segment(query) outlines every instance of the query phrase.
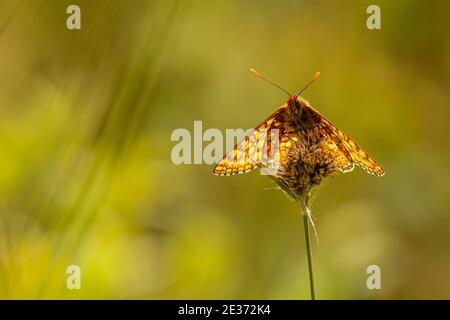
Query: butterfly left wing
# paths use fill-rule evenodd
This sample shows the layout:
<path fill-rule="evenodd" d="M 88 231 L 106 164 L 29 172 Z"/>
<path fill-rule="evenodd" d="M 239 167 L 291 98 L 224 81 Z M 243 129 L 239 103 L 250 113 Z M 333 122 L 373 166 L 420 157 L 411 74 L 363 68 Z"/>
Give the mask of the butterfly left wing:
<path fill-rule="evenodd" d="M 269 165 L 264 161 L 268 158 L 273 158 L 276 156 L 270 148 L 271 144 L 270 141 L 275 137 L 271 137 L 271 132 L 275 129 L 282 130 L 282 126 L 284 115 L 288 104 L 284 104 L 254 129 L 251 134 L 247 135 L 244 139 L 237 144 L 224 156 L 222 160 L 217 163 L 213 171 L 214 174 L 219 175 L 232 175 L 246 173 L 256 168 L 263 167 Z"/>
<path fill-rule="evenodd" d="M 342 152 L 336 160 L 342 164 L 341 171 L 346 172 L 351 171 L 355 163 L 367 172 L 379 176 L 383 176 L 385 172 L 383 168 L 378 164 L 376 160 L 365 151 L 352 139 L 328 120 L 326 119 L 310 105 L 306 101 L 302 99 L 302 106 L 309 110 L 314 118 L 320 129 L 327 133 L 327 134 L 333 142 Z"/>

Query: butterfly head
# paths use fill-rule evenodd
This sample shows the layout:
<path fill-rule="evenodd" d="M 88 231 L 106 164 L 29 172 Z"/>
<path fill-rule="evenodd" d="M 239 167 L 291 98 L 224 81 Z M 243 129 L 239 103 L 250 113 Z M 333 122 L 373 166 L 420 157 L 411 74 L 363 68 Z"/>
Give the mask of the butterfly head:
<path fill-rule="evenodd" d="M 298 101 L 297 96 L 289 96 L 288 102 L 287 102 L 289 107 L 292 108 L 298 107 L 300 105 L 300 101 Z"/>
<path fill-rule="evenodd" d="M 297 100 L 297 96 L 290 96 L 287 102 L 288 106 L 292 109 L 298 108 L 300 105 L 300 103 L 298 99 Z"/>

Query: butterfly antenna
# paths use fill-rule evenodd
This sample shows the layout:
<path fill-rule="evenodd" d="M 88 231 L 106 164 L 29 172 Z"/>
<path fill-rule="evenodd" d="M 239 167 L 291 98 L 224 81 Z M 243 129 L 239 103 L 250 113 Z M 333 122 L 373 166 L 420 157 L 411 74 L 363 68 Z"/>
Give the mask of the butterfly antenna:
<path fill-rule="evenodd" d="M 305 90 L 320 76 L 320 72 L 316 72 L 310 82 L 295 96 L 297 97 Z"/>
<path fill-rule="evenodd" d="M 259 73 L 253 68 L 250 68 L 250 71 L 256 76 L 262 79 L 275 86 L 283 91 L 289 96 L 291 96 L 292 95 L 280 86 L 263 76 Z"/>

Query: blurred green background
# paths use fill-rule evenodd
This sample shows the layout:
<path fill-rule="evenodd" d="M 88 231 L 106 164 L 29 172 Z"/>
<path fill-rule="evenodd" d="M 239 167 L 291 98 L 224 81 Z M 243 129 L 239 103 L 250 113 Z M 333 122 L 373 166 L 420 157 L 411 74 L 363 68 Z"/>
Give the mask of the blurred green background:
<path fill-rule="evenodd" d="M 177 128 L 193 129 L 193 120 L 203 120 L 203 128 L 253 128 L 287 99 L 283 93 L 249 74 L 251 66 L 294 93 L 304 85 L 318 69 L 323 76 L 302 95 L 324 115 L 356 140 L 384 166 L 387 175 L 379 179 L 360 170 L 331 179 L 318 192 L 312 208 L 321 241 L 313 247 L 318 299 L 387 299 L 450 298 L 450 179 L 449 116 L 450 50 L 448 13 L 449 1 L 126 1 L 0 0 L 0 299 L 24 298 L 191 299 L 308 299 L 309 293 L 302 223 L 297 205 L 275 190 L 270 180 L 256 172 L 234 177 L 216 177 L 208 165 L 174 165 L 171 161 L 171 132 Z M 382 267 L 382 290 L 368 290 L 366 268 L 373 263 Z M 66 7 L 72 3 L 81 6 L 81 30 L 66 29 Z M 66 267 L 72 264 L 81 266 L 81 290 L 66 289 Z M 367 8 L 371 4 L 380 5 L 382 30 L 367 30 Z"/>

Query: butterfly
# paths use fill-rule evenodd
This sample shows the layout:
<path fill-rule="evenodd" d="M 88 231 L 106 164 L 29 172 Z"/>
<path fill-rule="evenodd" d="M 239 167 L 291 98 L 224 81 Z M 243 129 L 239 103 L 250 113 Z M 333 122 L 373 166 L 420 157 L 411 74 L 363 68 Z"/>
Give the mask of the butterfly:
<path fill-rule="evenodd" d="M 228 152 L 215 166 L 213 173 L 217 175 L 228 176 L 245 173 L 257 168 L 275 169 L 269 176 L 290 196 L 294 198 L 300 198 L 313 187 L 320 184 L 323 179 L 337 172 L 351 172 L 357 165 L 369 173 L 378 176 L 384 176 L 384 170 L 377 161 L 359 146 L 355 141 L 324 117 L 305 100 L 299 96 L 321 73 L 316 73 L 311 81 L 295 97 L 282 88 L 264 77 L 255 70 L 249 69 L 257 76 L 279 88 L 289 95 L 289 99 Z M 275 147 L 272 147 L 274 139 L 278 142 Z"/>

